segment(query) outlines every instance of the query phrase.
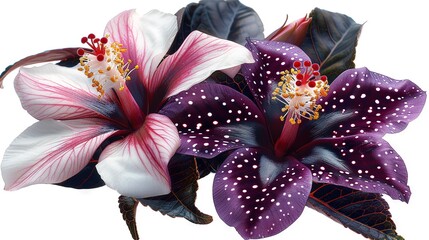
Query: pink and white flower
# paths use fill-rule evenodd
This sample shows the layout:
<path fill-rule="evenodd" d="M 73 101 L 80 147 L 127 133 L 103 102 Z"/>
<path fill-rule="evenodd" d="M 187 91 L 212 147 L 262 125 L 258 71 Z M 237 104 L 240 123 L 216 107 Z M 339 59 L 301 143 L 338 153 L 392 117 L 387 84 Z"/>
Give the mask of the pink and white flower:
<path fill-rule="evenodd" d="M 103 38 L 97 38 L 92 34 L 82 39 L 82 43 L 88 43 L 91 49 L 79 49 L 80 63 L 75 67 L 65 67 L 49 63 L 39 67 L 21 68 L 15 80 L 15 88 L 24 109 L 39 121 L 27 129 L 12 142 L 5 153 L 1 168 L 6 190 L 13 190 L 34 184 L 45 183 L 60 183 L 76 175 L 97 155 L 97 170 L 106 185 L 116 190 L 123 195 L 140 198 L 161 195 L 169 193 L 171 185 L 167 167 L 170 159 L 175 153 L 180 144 L 178 132 L 175 126 L 169 118 L 158 113 L 168 98 L 204 80 L 214 71 L 233 68 L 243 63 L 253 62 L 253 58 L 247 49 L 235 43 L 209 36 L 197 31 L 190 34 L 179 49 L 173 55 L 165 56 L 178 30 L 175 16 L 154 10 L 142 15 L 133 10 L 129 10 L 118 15 L 108 23 Z"/>

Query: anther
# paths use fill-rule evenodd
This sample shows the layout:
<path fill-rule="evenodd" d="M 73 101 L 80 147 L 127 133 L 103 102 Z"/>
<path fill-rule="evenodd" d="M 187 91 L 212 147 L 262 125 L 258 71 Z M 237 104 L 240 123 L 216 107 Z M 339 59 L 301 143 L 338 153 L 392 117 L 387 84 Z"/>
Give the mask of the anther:
<path fill-rule="evenodd" d="M 319 118 L 319 112 L 323 106 L 317 104 L 317 100 L 321 97 L 326 96 L 329 89 L 329 87 L 326 76 L 321 76 L 319 71 L 320 67 L 317 63 L 312 64 L 310 61 L 304 61 L 303 63 L 296 61 L 293 64 L 294 68 L 280 72 L 281 74 L 280 81 L 277 85 L 272 94 L 272 99 L 277 100 L 285 105 L 281 109 L 282 115 L 279 120 L 283 121 L 287 119 L 292 124 L 300 124 L 303 118 L 309 120 L 315 120 Z"/>

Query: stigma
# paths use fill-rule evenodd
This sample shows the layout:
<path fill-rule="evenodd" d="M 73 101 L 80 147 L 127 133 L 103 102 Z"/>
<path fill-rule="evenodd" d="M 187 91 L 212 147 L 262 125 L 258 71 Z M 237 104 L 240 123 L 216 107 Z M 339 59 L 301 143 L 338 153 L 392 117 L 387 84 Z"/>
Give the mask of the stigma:
<path fill-rule="evenodd" d="M 140 67 L 137 65 L 130 69 L 131 60 L 125 61 L 122 56 L 122 53 L 126 51 L 122 44 L 115 42 L 109 42 L 109 36 L 107 35 L 101 38 L 97 38 L 94 34 L 89 34 L 88 36 L 81 39 L 81 43 L 89 45 L 90 49 L 88 50 L 81 48 L 77 52 L 80 57 L 80 67 L 77 69 L 82 72 L 91 80 L 93 89 L 94 87 L 100 96 L 97 97 L 102 98 L 107 90 L 116 88 L 122 90 L 125 86 L 126 81 L 131 80 L 130 73 Z"/>
<path fill-rule="evenodd" d="M 302 119 L 315 120 L 319 119 L 319 112 L 322 108 L 321 104 L 317 104 L 317 100 L 321 97 L 327 96 L 329 89 L 329 85 L 326 76 L 320 74 L 319 70 L 320 66 L 318 64 L 307 61 L 302 62 L 294 61 L 292 69 L 280 72 L 281 76 L 280 80 L 277 85 L 272 94 L 272 99 L 279 101 L 285 105 L 281 110 L 283 114 L 280 117 L 281 122 L 286 120 L 293 124 L 300 124 Z"/>

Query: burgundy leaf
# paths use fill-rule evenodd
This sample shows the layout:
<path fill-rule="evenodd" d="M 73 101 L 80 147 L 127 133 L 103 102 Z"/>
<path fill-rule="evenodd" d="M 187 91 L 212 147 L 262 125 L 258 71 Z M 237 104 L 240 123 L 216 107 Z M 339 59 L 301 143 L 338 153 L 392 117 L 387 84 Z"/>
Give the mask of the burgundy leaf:
<path fill-rule="evenodd" d="M 242 149 L 237 150 L 226 159 L 222 167 L 219 168 L 215 177 L 213 190 L 214 202 L 219 215 L 225 223 L 236 228 L 240 235 L 245 239 L 252 238 L 260 238 L 272 236 L 282 231 L 292 224 L 301 214 L 303 210 L 311 188 L 311 178 L 310 171 L 303 165 L 293 158 L 288 158 L 286 162 L 281 163 L 274 161 L 257 149 Z"/>
<path fill-rule="evenodd" d="M 177 13 L 179 22 L 179 30 L 169 51 L 169 54 L 175 52 L 183 42 L 184 40 L 192 31 L 197 30 L 216 37 L 229 40 L 244 45 L 247 38 L 263 39 L 263 25 L 257 13 L 251 8 L 244 5 L 237 0 L 230 0 L 226 1 L 222 0 L 202 0 L 198 3 L 191 3 Z"/>
<path fill-rule="evenodd" d="M 125 221 L 134 240 L 138 240 L 139 238 L 136 222 L 136 210 L 139 202 L 135 199 L 130 197 L 123 196 L 121 195 L 118 200 L 120 211 L 122 214 L 124 221 Z"/>
<path fill-rule="evenodd" d="M 179 132 L 181 139 L 181 145 L 177 152 L 183 154 L 194 155 L 198 157 L 211 158 L 225 151 L 242 147 L 244 145 L 270 145 L 264 123 L 263 116 L 252 101 L 238 92 L 226 86 L 218 84 L 202 83 L 195 86 L 171 98 L 161 110 L 160 113 L 166 115 L 174 122 Z"/>
<path fill-rule="evenodd" d="M 56 185 L 78 189 L 88 189 L 97 188 L 105 185 L 104 181 L 101 178 L 96 169 L 96 165 L 98 162 L 98 160 L 91 160 L 81 171 L 72 177 L 68 179 L 67 180 L 57 184 Z"/>
<path fill-rule="evenodd" d="M 203 178 L 211 173 L 216 173 L 217 171 L 222 165 L 225 159 L 230 155 L 233 150 L 229 151 L 227 151 L 223 153 L 218 155 L 215 157 L 210 159 L 202 158 L 196 158 L 198 171 L 199 175 L 199 178 Z"/>
<path fill-rule="evenodd" d="M 182 217 L 193 223 L 200 224 L 207 224 L 212 222 L 212 217 L 203 213 L 195 206 L 196 194 L 198 187 L 197 180 L 199 177 L 196 161 L 192 156 L 176 155 L 170 160 L 169 167 L 169 171 L 171 179 L 172 188 L 171 193 L 166 195 L 147 198 L 136 199 L 144 205 L 150 207 L 154 210 L 171 217 Z"/>
<path fill-rule="evenodd" d="M 368 193 L 347 188 L 328 184 L 313 183 L 313 188 L 307 203 L 308 206 L 326 215 L 336 221 L 367 238 L 378 240 L 401 240 L 405 239 L 396 234 L 396 227 L 391 217 L 388 203 L 384 200 L 380 194 Z"/>
<path fill-rule="evenodd" d="M 315 8 L 310 14 L 312 21 L 304 41 L 300 46 L 310 57 L 313 63 L 319 63 L 321 67 L 321 74 L 328 76 L 328 80 L 332 81 L 345 70 L 355 67 L 354 60 L 356 52 L 356 47 L 361 30 L 363 25 L 357 23 L 351 18 L 343 14 L 331 12 L 317 8 Z"/>
<path fill-rule="evenodd" d="M 226 74 L 220 71 L 215 71 L 207 81 L 213 81 L 220 84 L 228 86 L 234 89 L 250 98 L 253 98 L 253 94 L 251 93 L 246 81 L 244 77 L 241 73 L 239 73 L 233 78 L 230 77 Z"/>
<path fill-rule="evenodd" d="M 66 48 L 62 49 L 58 49 L 50 50 L 40 53 L 26 57 L 7 67 L 0 75 L 0 87 L 3 87 L 3 81 L 6 76 L 11 72 L 19 67 L 34 64 L 45 62 L 56 61 L 70 61 L 68 60 L 79 58 L 79 56 L 77 53 L 78 48 Z"/>

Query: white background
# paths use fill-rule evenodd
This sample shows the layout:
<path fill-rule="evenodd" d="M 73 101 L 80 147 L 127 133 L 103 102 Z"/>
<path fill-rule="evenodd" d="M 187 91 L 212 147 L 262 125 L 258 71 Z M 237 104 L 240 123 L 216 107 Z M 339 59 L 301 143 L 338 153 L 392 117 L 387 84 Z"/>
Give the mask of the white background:
<path fill-rule="evenodd" d="M 358 23 L 365 23 L 357 50 L 356 63 L 357 67 L 367 66 L 371 70 L 399 79 L 411 79 L 425 90 L 429 89 L 428 69 L 425 60 L 429 54 L 426 32 L 427 32 L 426 8 L 423 1 L 412 0 L 404 1 L 348 1 L 299 1 L 241 0 L 245 4 L 254 8 L 259 14 L 265 26 L 266 36 L 282 24 L 286 15 L 292 20 L 302 17 L 316 7 L 349 15 Z M 47 185 L 36 185 L 12 192 L 0 191 L 0 239 L 14 240 L 33 239 L 59 239 L 64 240 L 85 239 L 131 239 L 117 207 L 117 193 L 105 187 L 93 190 L 82 191 Z M 188 4 L 189 0 L 92 1 L 83 0 L 65 1 L 51 1 L 45 0 L 31 1 L 16 0 L 3 2 L 0 11 L 0 70 L 26 56 L 50 49 L 69 47 L 80 47 L 80 37 L 92 32 L 101 35 L 108 20 L 123 10 L 134 8 L 149 10 L 155 8 L 167 12 L 175 13 L 179 8 Z M 404 132 L 386 137 L 405 160 L 409 171 L 409 184 L 413 192 L 409 205 L 386 197 L 390 205 L 399 233 L 407 239 L 422 239 L 427 233 L 425 222 L 428 216 L 428 207 L 429 196 L 427 188 L 429 164 L 427 150 L 427 132 L 428 110 L 426 107 L 420 118 L 410 124 Z M 216 216 L 211 197 L 211 185 L 212 177 L 208 177 L 201 181 L 197 204 L 202 211 L 214 216 L 214 223 L 205 226 L 195 225 L 181 219 L 172 219 L 141 206 L 138 210 L 138 225 L 141 239 L 241 239 L 234 229 L 227 226 Z M 307 208 L 299 219 L 285 231 L 270 239 L 317 239 L 321 240 L 336 239 L 365 239 L 360 236 L 311 209 Z M 0 90 L 0 155 L 17 135 L 35 121 L 22 109 L 13 89 L 13 80 L 16 70 L 4 82 L 4 89 Z M 0 188 L 5 185 L 0 179 Z"/>

